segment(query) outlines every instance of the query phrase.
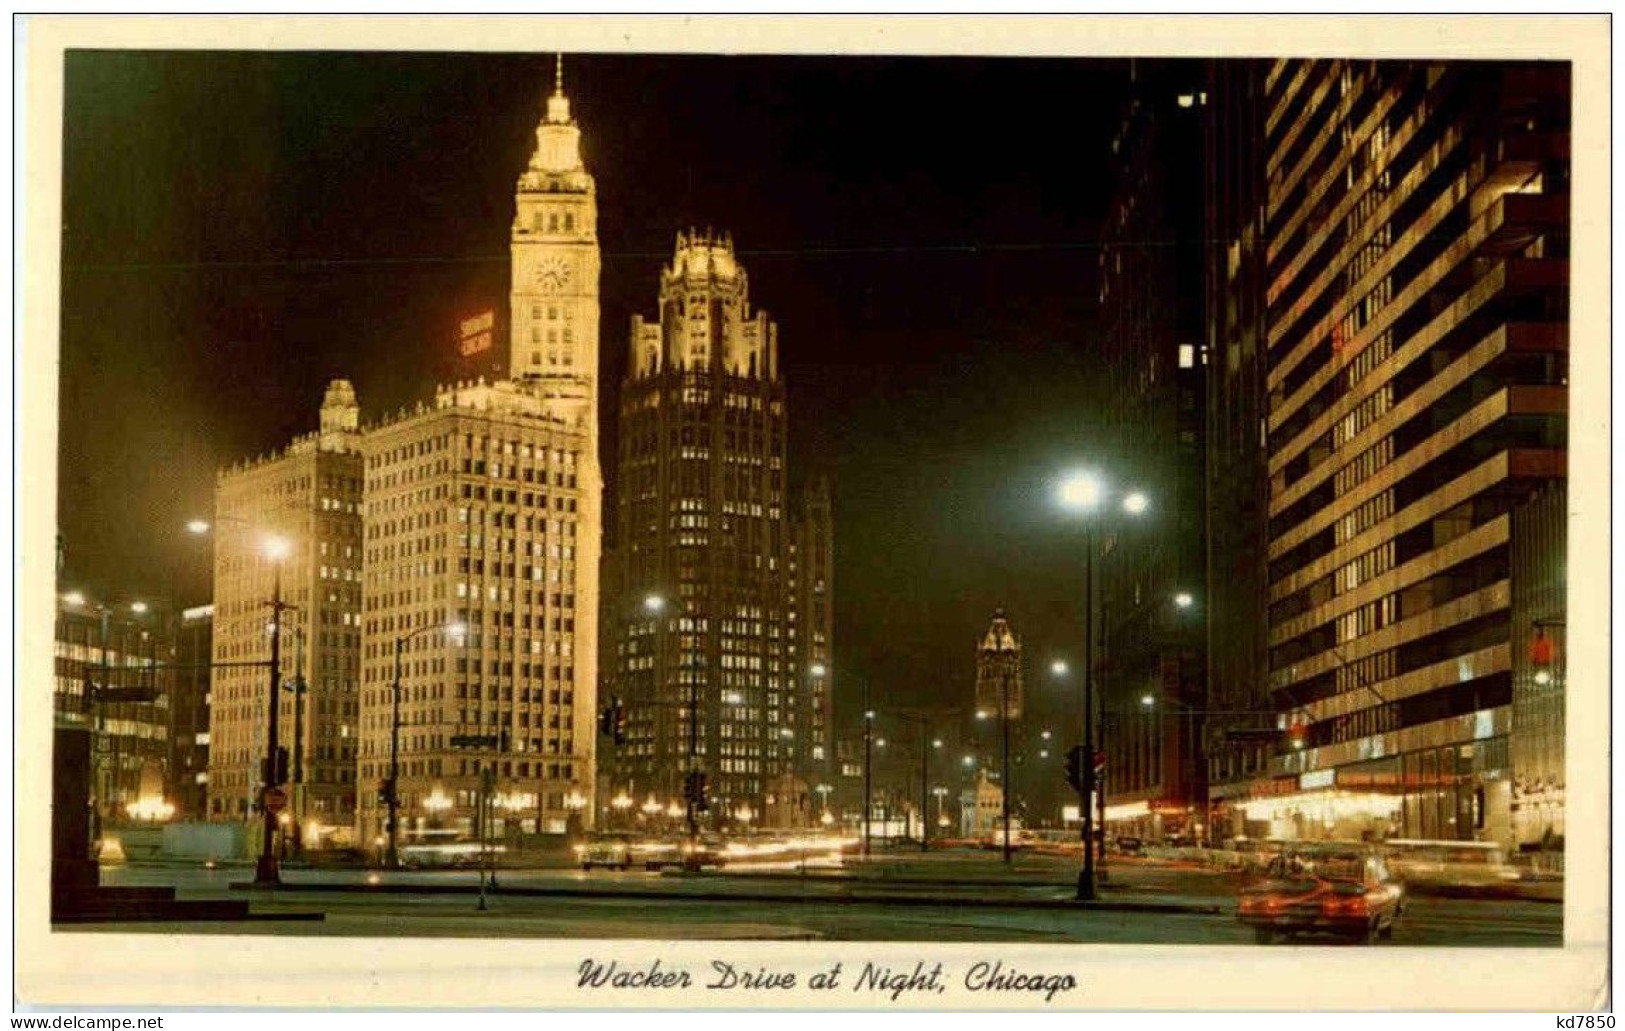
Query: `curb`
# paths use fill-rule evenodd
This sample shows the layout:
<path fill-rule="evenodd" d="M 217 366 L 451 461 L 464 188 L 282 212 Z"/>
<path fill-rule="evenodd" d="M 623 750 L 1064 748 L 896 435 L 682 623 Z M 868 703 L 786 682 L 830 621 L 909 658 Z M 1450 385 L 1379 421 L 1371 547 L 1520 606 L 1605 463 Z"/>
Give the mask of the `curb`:
<path fill-rule="evenodd" d="M 592 890 L 526 887 L 486 889 L 489 896 L 576 898 L 633 899 L 644 901 L 800 904 L 878 904 L 908 906 L 973 906 L 986 908 L 1080 910 L 1218 915 L 1222 907 L 1217 905 L 1168 902 L 1099 900 L 1090 903 L 1073 899 L 969 899 L 871 893 L 839 895 L 796 894 L 779 892 L 739 893 L 710 893 L 644 892 L 612 889 Z M 229 887 L 233 891 L 318 892 L 387 895 L 475 895 L 480 891 L 476 886 L 451 884 L 305 884 L 285 882 L 275 887 L 258 886 L 251 882 L 233 882 Z"/>

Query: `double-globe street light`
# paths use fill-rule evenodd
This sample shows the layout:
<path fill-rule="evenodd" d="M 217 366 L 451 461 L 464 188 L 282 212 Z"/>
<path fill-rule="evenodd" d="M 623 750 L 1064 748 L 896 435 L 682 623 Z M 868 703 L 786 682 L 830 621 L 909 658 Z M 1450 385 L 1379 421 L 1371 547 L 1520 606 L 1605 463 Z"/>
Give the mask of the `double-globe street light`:
<path fill-rule="evenodd" d="M 1095 694 L 1093 680 L 1093 621 L 1095 598 L 1094 569 L 1094 517 L 1114 502 L 1126 515 L 1143 515 L 1149 508 L 1148 495 L 1136 490 L 1115 494 L 1100 475 L 1090 470 L 1070 474 L 1060 483 L 1057 493 L 1060 507 L 1083 517 L 1085 564 L 1085 656 L 1082 705 L 1082 744 L 1084 752 L 1079 788 L 1083 846 L 1083 866 L 1078 879 L 1077 898 L 1091 902 L 1098 897 L 1096 880 L 1094 796 L 1096 792 L 1094 732 Z"/>

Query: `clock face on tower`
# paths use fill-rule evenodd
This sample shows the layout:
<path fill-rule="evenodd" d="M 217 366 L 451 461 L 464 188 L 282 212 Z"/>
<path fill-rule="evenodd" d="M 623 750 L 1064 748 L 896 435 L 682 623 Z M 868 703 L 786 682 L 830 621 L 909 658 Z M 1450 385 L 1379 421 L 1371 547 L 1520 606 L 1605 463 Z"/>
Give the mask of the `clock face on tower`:
<path fill-rule="evenodd" d="M 535 275 L 537 286 L 545 292 L 557 292 L 569 285 L 571 277 L 571 264 L 562 257 L 555 256 L 542 259 L 537 265 Z"/>

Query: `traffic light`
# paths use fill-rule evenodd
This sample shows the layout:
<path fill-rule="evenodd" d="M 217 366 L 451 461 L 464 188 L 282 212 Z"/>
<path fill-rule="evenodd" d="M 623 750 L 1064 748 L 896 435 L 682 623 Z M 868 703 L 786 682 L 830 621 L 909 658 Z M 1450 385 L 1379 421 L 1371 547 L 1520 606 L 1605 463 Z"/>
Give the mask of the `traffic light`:
<path fill-rule="evenodd" d="M 622 745 L 626 742 L 628 718 L 626 707 L 619 697 L 612 697 L 611 701 L 599 714 L 599 734 L 612 738 L 614 745 Z"/>
<path fill-rule="evenodd" d="M 1080 793 L 1083 791 L 1083 766 L 1085 750 L 1080 744 L 1072 747 L 1067 754 L 1065 765 L 1065 777 L 1068 784 L 1076 791 Z"/>
<path fill-rule="evenodd" d="M 274 764 L 268 767 L 269 759 L 261 759 L 262 777 L 267 786 L 274 787 L 286 783 L 289 778 L 289 749 L 285 746 L 279 746 L 275 754 Z"/>
<path fill-rule="evenodd" d="M 1291 720 L 1288 726 L 1288 741 L 1293 751 L 1302 750 L 1306 744 L 1309 725 L 1307 719 L 1296 714 Z"/>
<path fill-rule="evenodd" d="M 684 789 L 685 797 L 696 812 L 703 812 L 708 810 L 707 794 L 707 778 L 705 773 L 701 771 L 691 771 L 685 775 Z"/>

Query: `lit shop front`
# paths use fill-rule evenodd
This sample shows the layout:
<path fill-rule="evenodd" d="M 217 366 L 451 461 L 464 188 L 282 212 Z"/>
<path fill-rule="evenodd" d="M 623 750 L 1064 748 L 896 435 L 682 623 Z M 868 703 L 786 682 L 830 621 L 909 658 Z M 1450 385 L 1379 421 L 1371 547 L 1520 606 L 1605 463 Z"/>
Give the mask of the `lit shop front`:
<path fill-rule="evenodd" d="M 1394 837 L 1446 840 L 1506 841 L 1510 838 L 1511 782 L 1505 763 L 1506 738 L 1498 738 L 1426 749 L 1356 764 L 1251 782 L 1243 794 L 1215 801 L 1214 823 L 1232 834 L 1254 839 L 1317 840 L 1378 840 Z"/>

